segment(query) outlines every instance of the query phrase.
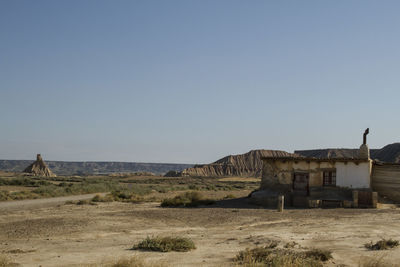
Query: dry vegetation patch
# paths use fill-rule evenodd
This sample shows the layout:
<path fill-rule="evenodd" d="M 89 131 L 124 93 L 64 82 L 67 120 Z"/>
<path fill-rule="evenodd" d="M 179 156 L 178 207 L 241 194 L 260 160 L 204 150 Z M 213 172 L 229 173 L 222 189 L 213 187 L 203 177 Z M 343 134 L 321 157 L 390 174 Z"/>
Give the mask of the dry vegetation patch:
<path fill-rule="evenodd" d="M 152 251 L 168 252 L 171 251 L 184 252 L 189 251 L 196 248 L 194 243 L 191 239 L 182 237 L 148 237 L 134 246 L 133 249 Z"/>
<path fill-rule="evenodd" d="M 285 267 L 300 267 L 304 266 L 315 267 L 320 267 L 324 265 L 321 263 L 327 261 L 332 258 L 331 252 L 326 250 L 316 249 L 305 251 L 297 251 L 286 249 L 274 248 L 277 246 L 268 246 L 266 247 L 259 247 L 251 249 L 247 249 L 238 253 L 235 259 L 236 262 L 242 265 L 247 266 L 262 266 Z"/>
<path fill-rule="evenodd" d="M 372 250 L 385 250 L 393 248 L 399 246 L 399 242 L 398 240 L 388 239 L 383 239 L 381 240 L 380 240 L 375 243 L 371 242 L 364 245 L 367 249 Z"/>
<path fill-rule="evenodd" d="M 186 192 L 177 196 L 173 198 L 168 198 L 163 200 L 161 204 L 161 207 L 196 207 L 202 205 L 210 205 L 215 203 L 215 200 L 209 199 L 204 198 L 202 194 L 198 192 L 194 191 L 190 192 Z"/>

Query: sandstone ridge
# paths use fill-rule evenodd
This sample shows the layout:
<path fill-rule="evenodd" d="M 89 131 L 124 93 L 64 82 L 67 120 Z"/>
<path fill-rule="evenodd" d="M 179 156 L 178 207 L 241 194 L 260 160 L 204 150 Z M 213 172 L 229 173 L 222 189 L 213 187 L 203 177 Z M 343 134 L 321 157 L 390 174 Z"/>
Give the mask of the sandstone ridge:
<path fill-rule="evenodd" d="M 243 154 L 227 156 L 213 163 L 209 164 L 199 165 L 195 165 L 194 167 L 185 169 L 181 173 L 182 176 L 202 177 L 220 177 L 231 176 L 254 177 L 261 177 L 262 169 L 262 164 L 261 157 L 280 157 L 293 156 L 294 154 L 283 151 L 275 150 L 252 150 L 247 153 Z"/>

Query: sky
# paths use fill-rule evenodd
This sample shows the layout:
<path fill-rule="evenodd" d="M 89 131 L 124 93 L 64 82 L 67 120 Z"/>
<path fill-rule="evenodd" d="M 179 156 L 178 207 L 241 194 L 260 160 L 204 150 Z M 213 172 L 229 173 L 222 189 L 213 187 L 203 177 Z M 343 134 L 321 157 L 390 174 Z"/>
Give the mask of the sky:
<path fill-rule="evenodd" d="M 364 130 L 370 126 L 368 141 L 370 148 L 380 148 L 387 144 L 400 141 L 400 89 L 400 1 L 365 1 L 316 1 L 168 0 L 93 1 L 87 0 L 42 1 L 0 0 L 0 159 L 34 159 L 38 152 L 47 160 L 86 161 L 125 161 L 179 163 L 208 163 L 230 154 L 241 154 L 253 149 L 274 149 L 292 152 L 297 149 L 336 148 L 355 148 L 360 146 Z"/>

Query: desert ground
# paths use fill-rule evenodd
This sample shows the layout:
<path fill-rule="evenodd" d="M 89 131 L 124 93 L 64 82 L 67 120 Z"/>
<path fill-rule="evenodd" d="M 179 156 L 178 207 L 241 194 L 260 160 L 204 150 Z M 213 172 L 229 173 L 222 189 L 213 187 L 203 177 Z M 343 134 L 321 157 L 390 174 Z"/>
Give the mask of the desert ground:
<path fill-rule="evenodd" d="M 368 251 L 363 244 L 385 238 L 400 239 L 400 209 L 393 205 L 380 205 L 380 209 L 287 209 L 282 212 L 250 204 L 246 197 L 257 184 L 257 180 L 221 179 L 212 186 L 206 187 L 198 185 L 203 195 L 209 198 L 218 200 L 215 204 L 191 208 L 183 207 L 178 208 L 160 207 L 160 200 L 180 194 L 185 190 L 154 190 L 144 196 L 141 202 L 102 202 L 77 204 L 77 199 L 89 199 L 94 195 L 70 196 L 55 198 L 0 202 L 0 252 L 14 263 L 25 266 L 101 266 L 122 259 L 136 257 L 149 264 L 161 263 L 166 266 L 238 266 L 234 259 L 239 251 L 264 245 L 272 241 L 279 241 L 279 248 L 295 241 L 295 248 L 319 248 L 331 250 L 333 257 L 325 266 L 357 266 L 371 258 L 381 258 L 395 266 L 400 262 L 400 248 L 382 251 Z M 188 237 L 194 241 L 197 249 L 187 252 L 150 252 L 131 249 L 134 245 L 148 236 L 175 236 Z M 217 190 L 219 183 L 233 183 L 224 190 Z M 157 185 L 163 184 L 163 180 L 171 178 L 159 178 Z M 146 181 L 141 176 L 137 181 Z M 193 178 L 186 180 L 192 184 Z M 206 180 L 203 184 L 212 182 Z"/>

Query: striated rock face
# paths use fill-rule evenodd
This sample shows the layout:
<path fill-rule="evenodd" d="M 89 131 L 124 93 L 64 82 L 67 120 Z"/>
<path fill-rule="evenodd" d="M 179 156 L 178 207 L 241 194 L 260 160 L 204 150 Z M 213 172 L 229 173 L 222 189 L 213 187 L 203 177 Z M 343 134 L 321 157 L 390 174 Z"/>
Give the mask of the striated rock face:
<path fill-rule="evenodd" d="M 47 166 L 43 160 L 40 154 L 37 154 L 37 160 L 26 168 L 23 172 L 31 175 L 38 176 L 51 177 L 55 177 L 57 176 L 53 173 L 51 171 Z"/>
<path fill-rule="evenodd" d="M 231 155 L 223 158 L 211 164 L 197 165 L 191 168 L 186 169 L 181 172 L 181 176 L 208 177 L 236 176 L 257 177 L 261 177 L 262 169 L 262 164 L 261 157 L 285 157 L 294 156 L 294 154 L 283 151 L 273 150 L 253 150 L 247 153 L 238 155 Z"/>

